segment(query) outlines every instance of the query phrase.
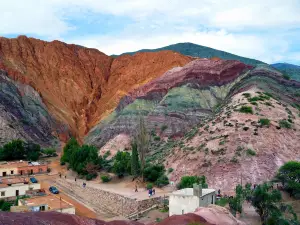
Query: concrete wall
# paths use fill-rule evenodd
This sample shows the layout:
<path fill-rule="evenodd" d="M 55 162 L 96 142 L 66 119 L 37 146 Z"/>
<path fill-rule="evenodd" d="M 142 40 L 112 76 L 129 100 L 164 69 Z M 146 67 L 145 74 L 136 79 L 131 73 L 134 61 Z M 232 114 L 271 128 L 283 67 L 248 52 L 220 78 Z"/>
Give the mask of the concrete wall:
<path fill-rule="evenodd" d="M 18 189 L 19 193 L 19 196 L 25 195 L 27 191 L 31 189 L 34 190 L 40 189 L 40 184 L 38 183 L 36 184 L 13 184 L 15 185 L 0 188 L 0 199 L 3 199 L 12 197 L 16 197 L 16 192 Z M 5 192 L 5 196 L 1 196 L 2 191 L 3 192 Z"/>
<path fill-rule="evenodd" d="M 75 208 L 73 207 L 69 208 L 65 208 L 61 210 L 62 209 L 56 210 L 54 211 L 59 212 L 60 212 L 68 214 L 75 214 Z"/>
<path fill-rule="evenodd" d="M 210 193 L 206 195 L 201 197 L 200 200 L 200 205 L 198 206 L 202 207 L 206 207 L 211 204 L 215 204 L 215 193 Z"/>
<path fill-rule="evenodd" d="M 153 197 L 149 199 L 141 200 L 137 200 L 121 195 L 111 192 L 100 189 L 87 186 L 83 189 L 82 184 L 76 183 L 63 179 L 57 179 L 55 184 L 59 189 L 63 189 L 67 193 L 73 197 L 85 203 L 90 206 L 96 211 L 108 213 L 114 215 L 124 215 L 124 216 L 140 211 L 147 209 L 156 204 L 158 204 L 162 201 L 162 197 Z"/>
<path fill-rule="evenodd" d="M 46 173 L 47 171 L 48 165 L 44 164 L 40 165 L 35 165 L 37 166 L 32 165 L 24 166 L 18 168 L 18 175 L 24 175 L 31 174 Z"/>
<path fill-rule="evenodd" d="M 17 175 L 18 175 L 18 169 L 16 168 L 0 168 L 0 176 L 1 178 L 4 174 L 2 173 L 6 173 L 6 176 Z M 10 172 L 13 171 L 13 174 Z"/>
<path fill-rule="evenodd" d="M 175 195 L 170 195 L 169 200 L 169 214 L 170 216 L 175 215 L 180 215 L 192 212 L 196 211 L 194 210 L 199 207 L 199 199 L 197 196 L 193 196 Z"/>

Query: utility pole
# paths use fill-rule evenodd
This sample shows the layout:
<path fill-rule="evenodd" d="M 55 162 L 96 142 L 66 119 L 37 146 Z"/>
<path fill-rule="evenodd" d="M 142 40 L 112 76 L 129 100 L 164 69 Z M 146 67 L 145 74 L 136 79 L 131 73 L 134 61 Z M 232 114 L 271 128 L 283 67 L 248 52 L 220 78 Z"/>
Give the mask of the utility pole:
<path fill-rule="evenodd" d="M 61 202 L 62 200 L 60 196 L 60 206 L 61 212 L 62 214 L 62 209 Z"/>

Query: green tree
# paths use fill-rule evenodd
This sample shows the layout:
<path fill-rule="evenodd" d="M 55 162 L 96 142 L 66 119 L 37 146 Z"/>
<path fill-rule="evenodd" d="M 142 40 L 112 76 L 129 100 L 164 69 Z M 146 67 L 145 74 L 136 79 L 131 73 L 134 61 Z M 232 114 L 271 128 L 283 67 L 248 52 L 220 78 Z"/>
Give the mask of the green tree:
<path fill-rule="evenodd" d="M 30 142 L 28 143 L 27 143 L 25 147 L 26 149 L 26 159 L 30 161 L 37 161 L 41 154 L 41 149 L 40 145 Z"/>
<path fill-rule="evenodd" d="M 119 177 L 123 177 L 126 174 L 130 174 L 131 170 L 131 157 L 129 153 L 128 152 L 124 152 L 118 151 L 114 158 L 113 172 L 117 174 Z"/>
<path fill-rule="evenodd" d="M 230 209 L 233 215 L 235 216 L 237 212 L 242 213 L 242 207 L 244 200 L 244 191 L 242 186 L 241 185 L 237 185 L 235 190 L 236 196 L 230 199 L 229 198 L 229 203 Z"/>
<path fill-rule="evenodd" d="M 141 167 L 141 171 L 143 182 L 144 180 L 144 176 L 145 160 L 146 154 L 148 150 L 149 144 L 149 135 L 146 128 L 144 121 L 144 119 L 140 116 L 139 120 L 138 129 L 136 137 L 136 141 L 139 155 L 140 159 Z"/>
<path fill-rule="evenodd" d="M 287 192 L 291 193 L 289 194 L 297 198 L 300 198 L 300 162 L 293 161 L 289 161 L 291 162 L 288 162 L 282 166 L 280 168 L 276 176 L 276 177 L 282 184 Z"/>
<path fill-rule="evenodd" d="M 132 146 L 131 163 L 131 173 L 133 176 L 135 178 L 139 176 L 139 158 L 138 153 L 137 146 L 136 142 L 134 142 L 130 145 Z"/>
<path fill-rule="evenodd" d="M 181 179 L 180 183 L 178 184 L 178 188 L 181 189 L 188 188 L 192 188 L 193 186 L 193 184 L 201 184 L 202 186 L 202 187 L 206 188 L 209 186 L 206 183 L 206 177 L 204 176 L 183 176 Z"/>
<path fill-rule="evenodd" d="M 10 142 L 4 145 L 3 148 L 0 149 L 0 159 L 3 160 L 14 160 L 25 159 L 25 150 L 24 143 L 22 140 L 16 139 L 18 140 L 13 140 Z"/>
<path fill-rule="evenodd" d="M 256 211 L 259 215 L 261 219 L 262 224 L 296 224 L 293 222 L 297 222 L 297 218 L 296 214 L 292 211 L 291 207 L 285 205 L 281 203 L 280 202 L 282 198 L 280 191 L 271 188 L 271 185 L 267 183 L 263 183 L 265 184 L 258 185 L 254 191 L 253 190 L 252 200 L 252 204 L 256 210 Z M 285 218 L 283 214 L 283 213 L 288 213 L 292 215 Z M 292 219 L 287 219 L 287 218 L 291 218 Z"/>
<path fill-rule="evenodd" d="M 63 154 L 61 158 L 61 162 L 69 162 L 69 161 L 71 158 L 72 152 L 75 151 L 76 151 L 76 149 L 80 147 L 80 146 L 75 138 L 71 138 L 67 143 L 64 148 L 63 150 Z"/>
<path fill-rule="evenodd" d="M 54 156 L 58 155 L 57 154 L 55 149 L 53 148 L 45 148 L 47 149 L 43 149 L 42 152 L 44 154 L 49 157 Z"/>

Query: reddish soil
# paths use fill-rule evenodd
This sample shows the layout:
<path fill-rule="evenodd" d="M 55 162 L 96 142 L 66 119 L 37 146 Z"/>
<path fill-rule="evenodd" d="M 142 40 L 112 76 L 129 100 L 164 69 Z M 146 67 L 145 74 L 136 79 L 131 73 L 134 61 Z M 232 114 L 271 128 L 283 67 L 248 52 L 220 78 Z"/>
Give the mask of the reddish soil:
<path fill-rule="evenodd" d="M 74 135 L 81 138 L 88 132 L 91 127 L 98 123 L 101 118 L 111 112 L 117 106 L 119 99 L 135 88 L 148 82 L 172 68 L 179 66 L 183 66 L 194 59 L 171 51 L 164 51 L 156 53 L 139 53 L 132 56 L 126 54 L 115 59 L 95 49 L 90 49 L 75 45 L 71 45 L 58 41 L 47 42 L 24 36 L 19 36 L 18 38 L 10 39 L 0 37 L 0 68 L 8 71 L 9 76 L 13 79 L 30 85 L 40 93 L 51 114 L 60 121 L 69 126 Z M 67 135 L 61 134 L 60 139 L 68 139 Z"/>

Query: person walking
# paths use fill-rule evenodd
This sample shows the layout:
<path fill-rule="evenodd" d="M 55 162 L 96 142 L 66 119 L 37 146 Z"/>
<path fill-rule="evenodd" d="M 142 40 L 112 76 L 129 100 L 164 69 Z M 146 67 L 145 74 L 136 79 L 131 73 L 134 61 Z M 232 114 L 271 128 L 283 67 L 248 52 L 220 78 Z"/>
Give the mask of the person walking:
<path fill-rule="evenodd" d="M 153 187 L 152 192 L 153 197 L 155 194 L 155 189 Z"/>
<path fill-rule="evenodd" d="M 138 189 L 136 184 L 135 187 L 135 192 L 138 192 Z"/>

